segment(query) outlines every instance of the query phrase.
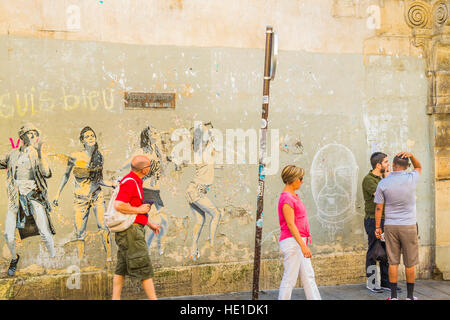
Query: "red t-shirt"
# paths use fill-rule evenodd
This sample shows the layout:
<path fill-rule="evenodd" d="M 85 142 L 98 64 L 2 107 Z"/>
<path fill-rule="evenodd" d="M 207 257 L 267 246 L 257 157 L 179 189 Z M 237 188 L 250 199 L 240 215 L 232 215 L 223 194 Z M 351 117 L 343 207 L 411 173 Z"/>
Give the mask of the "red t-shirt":
<path fill-rule="evenodd" d="M 138 191 L 138 187 L 143 198 L 143 181 L 132 171 L 124 177 L 120 182 L 121 183 L 119 191 L 117 195 L 116 200 L 128 203 L 133 207 L 138 207 L 142 205 L 143 201 L 140 196 Z M 135 219 L 135 223 L 138 223 L 145 226 L 148 222 L 148 214 L 138 214 Z M 128 180 L 122 184 L 122 181 L 127 178 L 131 178 L 135 180 L 137 184 L 132 180 Z"/>

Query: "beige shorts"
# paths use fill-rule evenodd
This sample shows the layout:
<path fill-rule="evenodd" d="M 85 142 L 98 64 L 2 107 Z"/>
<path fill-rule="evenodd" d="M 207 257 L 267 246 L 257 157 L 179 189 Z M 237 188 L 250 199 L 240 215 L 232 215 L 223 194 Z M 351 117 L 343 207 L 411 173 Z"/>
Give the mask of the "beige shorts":
<path fill-rule="evenodd" d="M 386 249 L 389 265 L 396 265 L 400 264 L 400 255 L 403 254 L 403 262 L 406 267 L 411 267 L 419 264 L 419 252 L 418 243 L 417 226 L 415 225 L 404 226 L 392 225 L 384 225 L 384 232 L 386 243 Z"/>

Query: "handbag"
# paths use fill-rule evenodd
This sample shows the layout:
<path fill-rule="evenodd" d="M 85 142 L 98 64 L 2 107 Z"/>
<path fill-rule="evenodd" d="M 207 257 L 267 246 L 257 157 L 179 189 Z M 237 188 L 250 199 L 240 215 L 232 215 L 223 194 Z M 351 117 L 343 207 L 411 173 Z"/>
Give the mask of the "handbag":
<path fill-rule="evenodd" d="M 387 262 L 387 256 L 386 251 L 380 239 L 377 239 L 374 245 L 374 247 L 371 253 L 371 258 L 374 260 L 382 262 Z"/>
<path fill-rule="evenodd" d="M 121 186 L 125 181 L 129 180 L 133 180 L 136 184 L 140 198 L 144 202 L 143 198 L 137 183 L 134 179 L 130 178 L 125 178 L 119 186 L 116 187 L 113 193 L 109 202 L 107 210 L 104 215 L 105 223 L 108 228 L 111 232 L 121 232 L 126 230 L 132 225 L 136 218 L 137 214 L 124 214 L 118 211 L 114 207 L 114 203 L 119 192 Z"/>

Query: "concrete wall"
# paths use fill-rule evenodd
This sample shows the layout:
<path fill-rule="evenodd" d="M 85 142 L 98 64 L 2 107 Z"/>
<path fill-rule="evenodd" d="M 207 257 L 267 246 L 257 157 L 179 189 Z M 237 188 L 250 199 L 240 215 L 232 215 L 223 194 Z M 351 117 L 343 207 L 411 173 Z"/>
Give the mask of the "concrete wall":
<path fill-rule="evenodd" d="M 87 125 L 94 129 L 105 161 L 103 174 L 108 179 L 116 178 L 120 167 L 138 146 L 141 129 L 151 124 L 164 138 L 178 128 L 191 128 L 195 121 L 212 122 L 215 129 L 254 129 L 256 133 L 260 127 L 265 25 L 272 24 L 280 37 L 280 52 L 276 79 L 271 86 L 269 129 L 279 129 L 280 144 L 269 148 L 278 148 L 280 168 L 277 173 L 266 178 L 262 256 L 263 260 L 262 288 L 277 288 L 281 279 L 282 264 L 278 243 L 279 229 L 276 206 L 282 184 L 279 174 L 284 165 L 293 163 L 306 169 L 305 181 L 299 193 L 307 207 L 312 235 L 313 262 L 319 284 L 364 282 L 364 253 L 367 237 L 363 228 L 364 205 L 360 183 L 370 168 L 369 159 L 371 152 L 385 151 L 391 159 L 398 151 L 411 151 L 421 160 L 424 171 L 417 189 L 417 213 L 420 235 L 420 256 L 419 277 L 430 277 L 434 239 L 434 167 L 428 118 L 425 114 L 427 91 L 424 59 L 408 38 L 410 32 L 403 20 L 403 1 L 252 1 L 246 4 L 236 1 L 185 1 L 30 1 L 0 2 L 0 80 L 0 154 L 6 154 L 12 147 L 9 137 L 16 142 L 18 129 L 24 121 L 31 121 L 40 129 L 53 173 L 48 189 L 51 199 L 58 189 L 68 156 L 82 148 L 78 138 L 81 129 Z M 208 243 L 208 222 L 200 236 L 200 259 L 190 259 L 196 218 L 185 197 L 185 191 L 194 174 L 193 164 L 176 171 L 173 163 L 164 161 L 161 193 L 169 223 L 163 254 L 159 254 L 154 240 L 150 252 L 156 272 L 157 291 L 161 296 L 251 290 L 257 185 L 257 164 L 216 165 L 213 184 L 207 194 L 223 215 L 212 248 Z M 90 213 L 85 259 L 79 260 L 74 235 L 73 182 L 72 176 L 51 216 L 56 228 L 57 258 L 50 259 L 39 236 L 17 243 L 22 256 L 17 276 L 26 283 L 38 275 L 56 279 L 54 287 L 62 297 L 81 298 L 89 294 L 99 298 L 108 297 L 105 293 L 93 293 L 84 287 L 91 280 L 82 280 L 78 293 L 62 289 L 73 265 L 79 267 L 87 279 L 92 272 L 98 274 L 101 283 L 107 282 L 115 261 L 107 263 L 94 215 Z M 176 108 L 172 110 L 124 110 L 123 91 L 170 92 L 176 93 Z M 324 204 L 318 194 L 325 172 L 316 169 L 323 163 L 346 188 L 332 218 L 324 216 Z M 19 285 L 16 279 L 2 279 L 4 297 L 13 297 Z M 7 201 L 5 189 L 0 190 L 0 228 L 3 232 Z M 1 237 L 0 254 L 2 270 L 6 270 L 10 259 L 9 251 Z M 70 4 L 80 5 L 80 27 L 74 30 L 74 10 L 65 11 Z M 129 282 L 129 296 L 140 295 Z M 103 187 L 107 203 L 111 190 Z M 19 298 L 34 298 L 23 291 Z M 6 173 L 1 171 L 0 179 L 6 182 Z M 153 220 L 159 223 L 159 216 L 154 212 Z M 110 285 L 101 285 L 107 293 Z"/>

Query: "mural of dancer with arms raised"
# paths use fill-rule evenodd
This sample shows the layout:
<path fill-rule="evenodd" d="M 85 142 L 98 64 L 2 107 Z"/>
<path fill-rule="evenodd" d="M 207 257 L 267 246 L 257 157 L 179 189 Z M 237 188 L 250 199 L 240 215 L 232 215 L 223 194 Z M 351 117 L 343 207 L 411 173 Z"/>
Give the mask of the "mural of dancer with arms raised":
<path fill-rule="evenodd" d="M 206 215 L 210 216 L 209 229 L 209 239 L 211 247 L 213 247 L 218 224 L 219 224 L 222 214 L 212 201 L 208 198 L 207 193 L 214 180 L 214 149 L 212 141 L 212 137 L 206 124 L 194 127 L 194 137 L 193 141 L 194 157 L 201 157 L 201 162 L 195 164 L 195 176 L 186 189 L 186 197 L 190 207 L 196 218 L 196 223 L 193 230 L 193 241 L 190 258 L 194 261 L 200 259 L 199 243 L 199 239 L 205 223 Z"/>

